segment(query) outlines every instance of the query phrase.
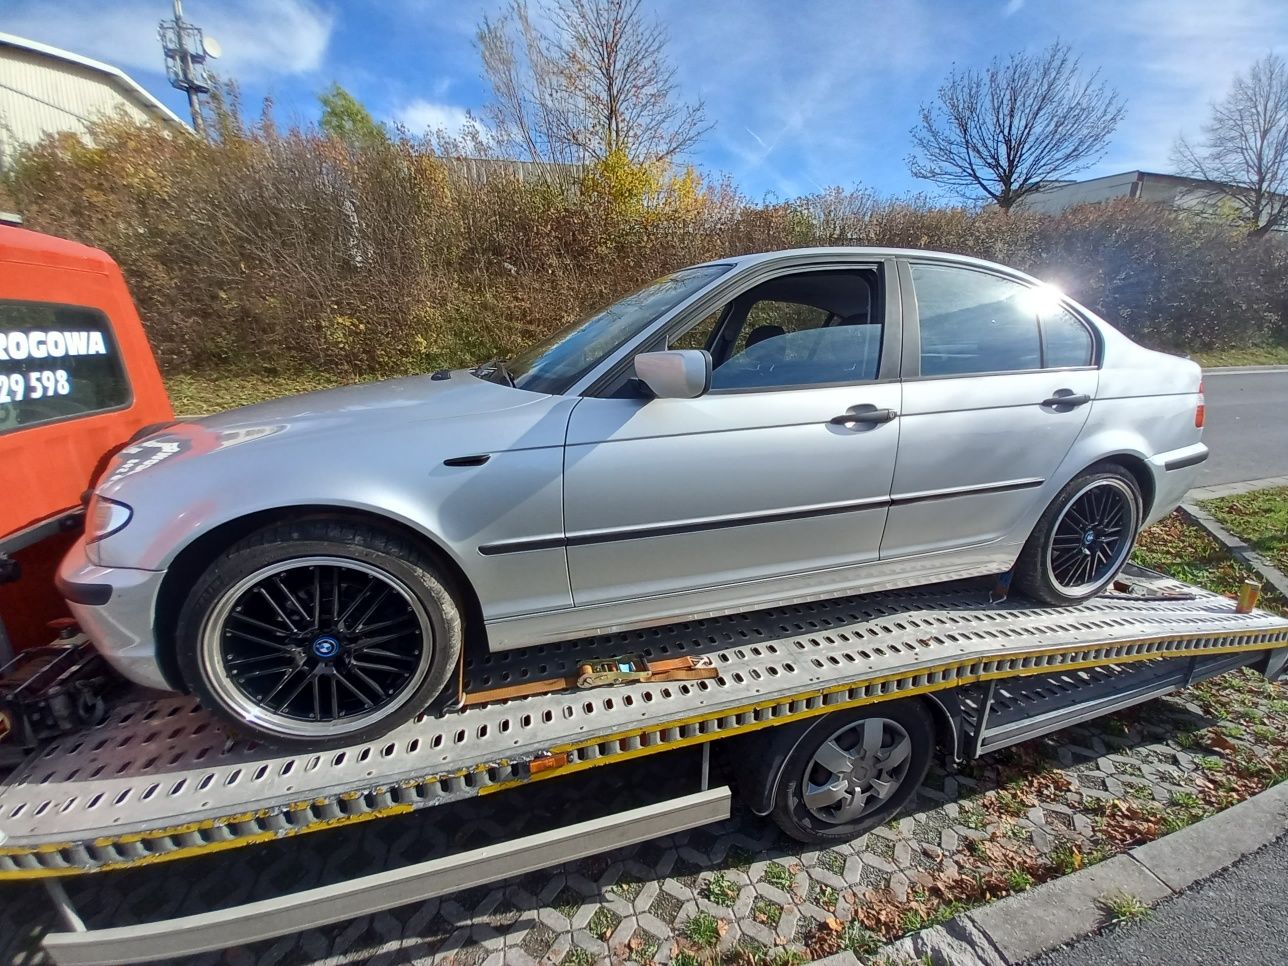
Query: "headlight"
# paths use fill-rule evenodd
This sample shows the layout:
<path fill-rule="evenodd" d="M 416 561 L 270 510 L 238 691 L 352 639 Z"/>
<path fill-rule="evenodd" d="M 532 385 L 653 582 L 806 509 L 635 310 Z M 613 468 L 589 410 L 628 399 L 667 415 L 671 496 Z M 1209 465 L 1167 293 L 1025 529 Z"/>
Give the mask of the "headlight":
<path fill-rule="evenodd" d="M 95 494 L 88 509 L 86 531 L 90 542 L 99 540 L 119 531 L 129 523 L 132 517 L 132 508 L 125 504 Z"/>

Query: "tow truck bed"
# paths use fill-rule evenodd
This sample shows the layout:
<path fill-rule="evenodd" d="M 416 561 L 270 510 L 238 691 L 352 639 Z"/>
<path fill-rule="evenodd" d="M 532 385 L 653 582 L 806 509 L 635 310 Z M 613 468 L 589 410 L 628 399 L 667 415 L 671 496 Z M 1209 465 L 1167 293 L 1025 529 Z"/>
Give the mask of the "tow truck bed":
<path fill-rule="evenodd" d="M 0 786 L 0 879 L 46 879 L 171 860 L 443 804 L 613 762 L 746 733 L 830 711 L 919 694 L 933 698 L 947 743 L 959 758 L 972 757 L 1184 686 L 1234 667 L 1251 665 L 1272 676 L 1282 676 L 1288 649 L 1288 621 L 1261 611 L 1238 614 L 1232 600 L 1136 571 L 1134 594 L 1109 594 L 1083 605 L 1055 610 L 1016 599 L 991 606 L 983 583 L 953 584 L 787 607 L 476 658 L 465 665 L 470 691 L 570 673 L 588 658 L 637 653 L 652 659 L 707 655 L 721 672 L 718 679 L 559 692 L 422 717 L 379 741 L 324 753 L 290 754 L 230 738 L 190 698 L 172 697 L 123 703 L 102 725 L 63 737 L 39 751 Z M 493 881 L 544 857 L 601 848 L 715 820 L 729 814 L 728 790 L 706 790 L 631 819 L 629 836 L 619 821 L 494 850 L 430 869 L 411 868 L 385 883 L 347 882 L 334 896 L 288 896 L 269 909 L 233 909 L 242 938 L 274 935 L 348 915 L 345 897 L 363 896 L 363 910 L 407 902 L 453 888 Z M 100 932 L 49 937 L 60 962 L 114 962 Z M 161 942 L 155 956 L 211 948 L 212 923 L 188 923 L 189 943 Z M 172 936 L 159 925 L 132 928 L 131 959 L 148 957 L 143 935 Z"/>

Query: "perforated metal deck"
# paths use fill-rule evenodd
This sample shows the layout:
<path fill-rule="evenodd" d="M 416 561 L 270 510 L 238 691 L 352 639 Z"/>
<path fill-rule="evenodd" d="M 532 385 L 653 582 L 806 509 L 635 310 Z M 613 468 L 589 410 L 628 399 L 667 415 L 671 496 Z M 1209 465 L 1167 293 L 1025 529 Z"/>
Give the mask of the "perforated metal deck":
<path fill-rule="evenodd" d="M 801 605 L 491 655 L 466 664 L 470 689 L 566 674 L 588 657 L 638 653 L 650 658 L 708 654 L 722 673 L 714 680 L 558 693 L 422 717 L 377 742 L 319 754 L 288 754 L 229 738 L 189 697 L 122 705 L 103 725 L 63 738 L 38 753 L 0 788 L 0 878 L 26 878 L 136 865 L 402 812 L 494 791 L 527 781 L 742 732 L 834 709 L 986 680 L 1167 657 L 1264 650 L 1288 645 L 1288 622 L 1263 612 L 1239 615 L 1228 600 L 1171 582 L 1157 586 L 1194 591 L 1193 600 L 1165 601 L 1110 595 L 1080 606 L 1054 610 L 1015 600 L 989 607 L 982 584 L 949 585 Z"/>

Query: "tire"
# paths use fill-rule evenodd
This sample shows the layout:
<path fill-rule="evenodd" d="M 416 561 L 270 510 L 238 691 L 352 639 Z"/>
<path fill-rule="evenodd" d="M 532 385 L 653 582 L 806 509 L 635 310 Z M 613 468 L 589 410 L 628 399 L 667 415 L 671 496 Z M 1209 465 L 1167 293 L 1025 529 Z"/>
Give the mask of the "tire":
<path fill-rule="evenodd" d="M 808 725 L 788 753 L 774 785 L 772 818 L 788 836 L 806 843 L 831 843 L 855 838 L 891 819 L 904 806 L 924 780 L 935 746 L 935 724 L 923 701 L 903 700 L 828 714 Z M 880 734 L 881 745 L 875 756 L 863 753 L 863 743 L 870 736 Z M 883 768 L 883 762 L 900 755 L 894 764 Z"/>
<path fill-rule="evenodd" d="M 183 676 L 203 704 L 238 731 L 266 743 L 303 749 L 323 749 L 369 741 L 416 717 L 444 689 L 455 667 L 462 647 L 461 607 L 436 561 L 411 542 L 375 527 L 320 518 L 270 526 L 236 543 L 213 562 L 195 584 L 180 611 L 176 639 L 178 663 Z"/>
<path fill-rule="evenodd" d="M 1013 580 L 1016 588 L 1037 601 L 1059 606 L 1075 604 L 1095 596 L 1109 586 L 1126 563 L 1143 517 L 1143 502 L 1140 489 L 1131 473 L 1117 464 L 1101 463 L 1084 470 L 1060 491 L 1039 520 L 1015 565 Z"/>

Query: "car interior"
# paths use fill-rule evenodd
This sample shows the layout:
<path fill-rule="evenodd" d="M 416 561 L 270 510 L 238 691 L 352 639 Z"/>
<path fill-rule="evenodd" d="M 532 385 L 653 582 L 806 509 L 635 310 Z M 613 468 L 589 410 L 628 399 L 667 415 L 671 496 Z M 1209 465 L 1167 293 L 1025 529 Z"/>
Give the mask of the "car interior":
<path fill-rule="evenodd" d="M 876 271 L 869 269 L 806 272 L 774 278 L 747 291 L 670 342 L 669 348 L 705 348 L 713 358 L 712 390 L 746 390 L 875 380 L 880 360 L 882 327 Z"/>

